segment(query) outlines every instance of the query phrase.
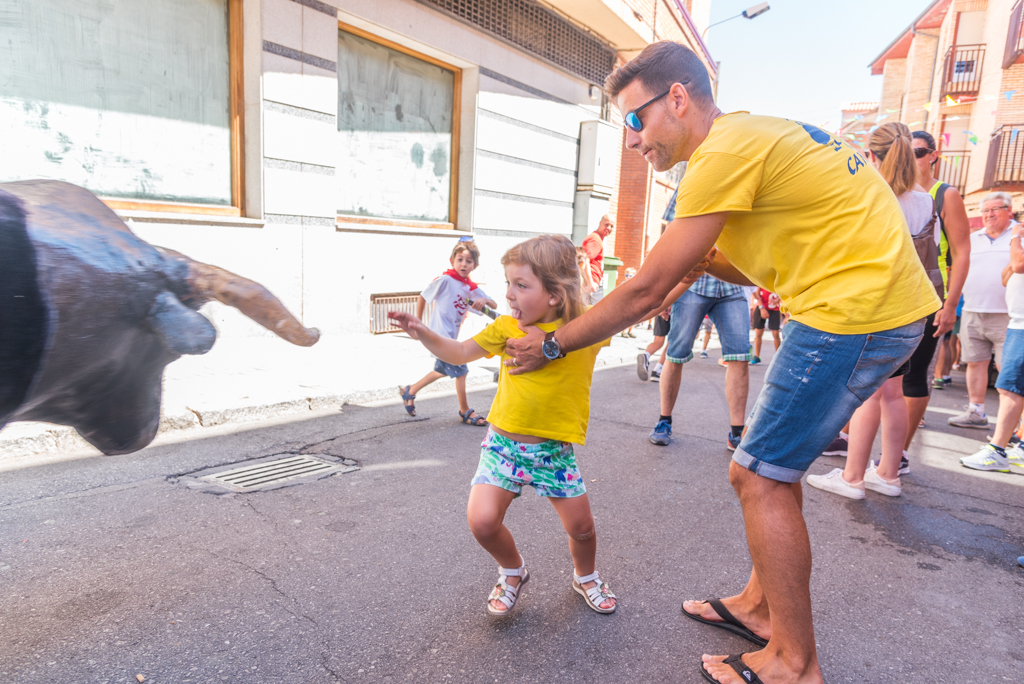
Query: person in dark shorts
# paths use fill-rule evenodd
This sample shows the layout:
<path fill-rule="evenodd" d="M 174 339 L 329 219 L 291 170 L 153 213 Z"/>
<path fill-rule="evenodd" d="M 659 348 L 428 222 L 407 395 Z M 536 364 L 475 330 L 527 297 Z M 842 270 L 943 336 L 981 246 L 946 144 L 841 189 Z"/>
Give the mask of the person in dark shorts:
<path fill-rule="evenodd" d="M 654 339 L 644 352 L 637 356 L 637 373 L 640 380 L 645 382 L 654 379 L 659 379 L 661 371 L 665 362 L 665 357 L 667 350 L 667 346 L 663 348 L 671 327 L 670 309 L 667 309 L 654 318 Z M 650 358 L 660 349 L 662 349 L 661 357 L 654 367 L 650 367 Z"/>
<path fill-rule="evenodd" d="M 755 332 L 753 357 L 750 363 L 754 366 L 762 362 L 760 356 L 764 331 L 766 327 L 772 332 L 775 351 L 781 345 L 781 315 L 779 297 L 762 288 L 758 288 L 752 297 L 756 302 L 756 307 L 751 310 L 751 326 Z"/>

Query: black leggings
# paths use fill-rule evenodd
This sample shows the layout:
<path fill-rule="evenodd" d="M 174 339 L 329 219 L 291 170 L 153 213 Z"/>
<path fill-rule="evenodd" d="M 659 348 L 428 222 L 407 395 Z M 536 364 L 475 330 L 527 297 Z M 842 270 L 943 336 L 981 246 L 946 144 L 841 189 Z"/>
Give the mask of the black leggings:
<path fill-rule="evenodd" d="M 918 398 L 926 398 L 930 396 L 931 384 L 928 376 L 932 361 L 939 339 L 933 336 L 937 328 L 934 323 L 935 314 L 931 314 L 927 319 L 923 338 L 910 358 L 910 368 L 908 373 L 903 376 L 903 393 L 905 397 Z"/>

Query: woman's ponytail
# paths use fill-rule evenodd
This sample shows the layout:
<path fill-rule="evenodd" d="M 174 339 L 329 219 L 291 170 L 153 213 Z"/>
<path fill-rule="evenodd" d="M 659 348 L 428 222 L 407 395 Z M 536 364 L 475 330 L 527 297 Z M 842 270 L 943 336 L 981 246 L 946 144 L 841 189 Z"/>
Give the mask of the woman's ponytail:
<path fill-rule="evenodd" d="M 917 171 L 913 149 L 911 131 L 906 125 L 898 122 L 890 122 L 880 126 L 869 137 L 869 148 L 881 161 L 879 172 L 893 191 L 895 195 L 899 196 L 915 188 Z"/>

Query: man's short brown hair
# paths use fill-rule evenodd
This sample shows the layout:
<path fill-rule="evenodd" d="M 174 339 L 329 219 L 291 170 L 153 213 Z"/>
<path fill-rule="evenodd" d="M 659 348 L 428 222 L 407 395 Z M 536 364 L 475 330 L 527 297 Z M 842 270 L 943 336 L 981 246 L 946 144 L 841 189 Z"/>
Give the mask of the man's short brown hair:
<path fill-rule="evenodd" d="M 659 94 L 667 90 L 675 83 L 685 84 L 687 92 L 691 98 L 700 104 L 707 105 L 715 103 L 707 68 L 692 50 L 678 43 L 670 41 L 660 41 L 649 45 L 634 59 L 611 73 L 605 81 L 605 90 L 609 98 L 613 99 L 636 79 L 652 94 Z"/>

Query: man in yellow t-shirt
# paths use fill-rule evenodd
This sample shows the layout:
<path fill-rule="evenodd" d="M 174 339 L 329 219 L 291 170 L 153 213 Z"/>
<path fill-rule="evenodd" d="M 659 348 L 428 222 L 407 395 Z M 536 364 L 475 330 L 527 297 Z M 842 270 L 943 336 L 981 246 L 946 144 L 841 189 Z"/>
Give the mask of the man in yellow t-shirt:
<path fill-rule="evenodd" d="M 508 341 L 506 352 L 518 366 L 512 374 L 534 371 L 558 353 L 584 348 L 662 309 L 705 271 L 724 281 L 761 287 L 780 295 L 783 312 L 791 315 L 784 340 L 768 372 L 747 431 L 734 454 L 729 476 L 742 506 L 754 571 L 743 593 L 714 602 L 685 601 L 682 611 L 695 620 L 739 633 L 765 649 L 736 657 L 704 655 L 701 672 L 721 683 L 752 682 L 751 672 L 765 682 L 822 682 L 813 631 L 809 583 L 812 556 L 801 508 L 801 477 L 859 407 L 910 356 L 924 335 L 924 318 L 941 307 L 917 255 L 897 200 L 882 177 L 850 146 L 817 127 L 795 121 L 740 113 L 724 114 L 715 106 L 706 68 L 690 50 L 673 42 L 651 44 L 607 79 L 606 90 L 624 116 L 627 147 L 638 151 L 658 172 L 688 160 L 687 173 L 679 188 L 676 215 L 638 273 L 583 316 L 556 331 L 551 341 L 535 328 L 521 339 Z"/>

